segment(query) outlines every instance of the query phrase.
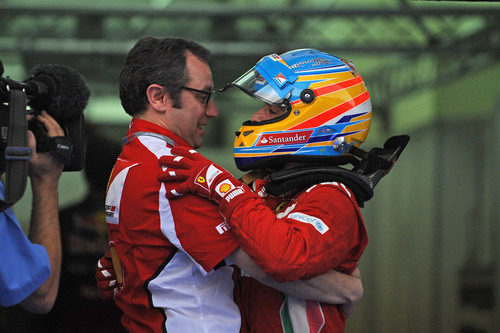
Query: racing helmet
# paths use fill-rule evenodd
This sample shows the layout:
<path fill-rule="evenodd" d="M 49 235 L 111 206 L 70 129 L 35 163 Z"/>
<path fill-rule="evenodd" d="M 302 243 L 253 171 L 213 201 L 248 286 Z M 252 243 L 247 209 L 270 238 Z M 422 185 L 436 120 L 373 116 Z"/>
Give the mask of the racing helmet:
<path fill-rule="evenodd" d="M 324 162 L 341 161 L 339 157 L 347 155 L 352 146 L 358 147 L 365 139 L 369 131 L 371 120 L 371 103 L 369 93 L 362 78 L 354 68 L 350 61 L 313 49 L 298 49 L 280 55 L 272 54 L 264 57 L 252 68 L 225 88 L 235 86 L 251 96 L 271 105 L 277 105 L 285 109 L 285 114 L 272 119 L 258 122 L 245 121 L 237 132 L 234 144 L 234 156 L 237 167 L 243 171 L 267 167 L 274 168 L 291 161 L 320 161 Z"/>

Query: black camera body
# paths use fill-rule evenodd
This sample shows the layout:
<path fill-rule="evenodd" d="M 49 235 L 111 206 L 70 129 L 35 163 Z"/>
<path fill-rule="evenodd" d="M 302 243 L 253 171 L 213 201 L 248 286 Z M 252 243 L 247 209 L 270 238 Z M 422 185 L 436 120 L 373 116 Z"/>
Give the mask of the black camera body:
<path fill-rule="evenodd" d="M 64 171 L 79 171 L 83 169 L 86 151 L 85 142 L 85 125 L 83 111 L 87 104 L 90 92 L 83 77 L 72 68 L 61 65 L 39 65 L 35 67 L 31 75 L 23 82 L 13 80 L 8 77 L 3 77 L 3 65 L 0 59 L 0 173 L 6 172 L 6 184 L 5 201 L 9 205 L 17 201 L 24 192 L 27 174 L 27 164 L 31 156 L 31 150 L 28 146 L 27 139 L 27 129 L 31 130 L 34 134 L 37 142 L 37 152 L 49 152 L 64 162 Z M 43 109 L 55 119 L 64 131 L 65 137 L 49 137 L 43 124 L 35 118 Z M 27 114 L 33 114 L 35 117 L 28 121 Z M 0 211 L 4 209 L 0 203 Z"/>
<path fill-rule="evenodd" d="M 59 124 L 63 128 L 66 137 L 70 139 L 71 147 L 70 157 L 65 161 L 65 171 L 77 171 L 82 170 L 85 156 L 85 125 L 83 111 L 87 104 L 90 92 L 83 77 L 72 68 L 61 65 L 38 65 L 27 79 L 22 82 L 3 77 L 3 67 L 0 59 L 0 102 L 2 102 L 2 108 L 0 116 L 0 125 L 2 129 L 9 128 L 9 122 L 8 107 L 3 103 L 9 103 L 10 90 L 14 88 L 22 89 L 26 96 L 27 105 L 31 108 L 26 113 L 36 115 L 43 110 L 47 111 Z M 54 151 L 54 141 L 50 139 L 42 123 L 33 118 L 28 123 L 28 128 L 34 133 L 37 143 L 37 152 Z M 5 144 L 5 135 L 0 134 L 0 150 Z M 4 170 L 1 166 L 2 162 L 0 157 L 0 170 Z"/>
<path fill-rule="evenodd" d="M 62 144 L 69 145 L 67 146 L 69 156 L 61 157 L 61 158 L 65 164 L 63 171 L 79 171 L 83 169 L 84 165 L 86 151 L 85 142 L 85 123 L 83 113 L 78 118 L 60 123 L 59 124 L 65 132 L 65 136 L 70 140 L 69 144 L 66 142 L 62 143 L 50 138 L 43 124 L 35 119 L 30 120 L 27 122 L 29 131 L 32 131 L 35 136 L 37 144 L 36 147 L 37 152 L 51 152 L 55 154 L 55 150 L 59 148 L 57 146 Z M 34 114 L 39 113 L 41 110 L 35 110 Z"/>

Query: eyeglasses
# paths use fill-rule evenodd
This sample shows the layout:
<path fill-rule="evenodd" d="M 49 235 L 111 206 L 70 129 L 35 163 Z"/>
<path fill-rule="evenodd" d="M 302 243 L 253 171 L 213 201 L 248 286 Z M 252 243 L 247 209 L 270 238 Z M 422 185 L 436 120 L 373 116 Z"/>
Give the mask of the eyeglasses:
<path fill-rule="evenodd" d="M 209 103 L 214 90 L 210 91 L 208 91 L 200 90 L 184 86 L 178 86 L 181 88 L 190 91 L 203 94 L 206 96 L 204 100 L 201 102 L 203 103 L 205 107 L 207 107 Z"/>

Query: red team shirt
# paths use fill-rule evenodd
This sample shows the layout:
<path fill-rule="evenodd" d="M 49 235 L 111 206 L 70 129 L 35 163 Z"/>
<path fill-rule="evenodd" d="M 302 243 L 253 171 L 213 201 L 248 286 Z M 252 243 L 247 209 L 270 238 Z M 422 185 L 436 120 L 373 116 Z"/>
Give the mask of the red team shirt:
<path fill-rule="evenodd" d="M 170 146 L 160 138 L 145 135 L 141 135 L 126 144 L 116 163 L 109 180 L 106 201 L 106 218 L 110 240 L 114 241 L 124 272 L 124 286 L 116 295 L 114 301 L 123 310 L 122 325 L 131 332 L 161 331 L 178 332 L 238 332 L 240 327 L 240 313 L 233 299 L 232 267 L 225 266 L 214 269 L 228 255 L 238 247 L 238 243 L 231 233 L 224 219 L 217 210 L 217 206 L 210 201 L 194 195 L 186 195 L 176 200 L 170 201 L 165 198 L 165 187 L 156 177 L 161 168 L 158 161 L 159 157 L 170 154 Z M 176 145 L 189 146 L 183 140 L 158 125 L 139 119 L 133 119 L 128 134 L 143 132 L 155 133 L 170 137 Z"/>
<path fill-rule="evenodd" d="M 115 302 L 123 311 L 122 323 L 127 330 L 135 332 L 155 331 L 184 332 L 238 332 L 240 328 L 244 332 L 288 332 L 292 329 L 303 332 L 344 332 L 345 318 L 340 307 L 288 297 L 248 277 L 235 280 L 240 284 L 234 290 L 233 267 L 219 264 L 240 245 L 265 272 L 280 282 L 311 278 L 332 269 L 347 273 L 354 271 L 367 242 L 366 231 L 354 195 L 341 183 L 326 183 L 315 185 L 299 193 L 284 204 L 275 215 L 275 207 L 284 200 L 265 195 L 266 204 L 259 199 L 248 200 L 235 210 L 231 218 L 231 230 L 213 202 L 194 195 L 187 195 L 171 201 L 165 198 L 165 186 L 155 177 L 161 168 L 157 160 L 164 155 L 170 155 L 170 145 L 160 138 L 141 134 L 127 143 L 117 161 L 109 181 L 106 200 L 106 217 L 110 240 L 114 241 L 124 272 L 124 287 L 115 295 Z M 161 126 L 139 119 L 133 119 L 128 135 L 141 132 L 157 133 L 172 139 L 176 145 L 190 146 L 181 139 Z M 259 182 L 258 191 L 262 195 L 264 182 Z M 234 295 L 240 308 L 234 303 Z"/>

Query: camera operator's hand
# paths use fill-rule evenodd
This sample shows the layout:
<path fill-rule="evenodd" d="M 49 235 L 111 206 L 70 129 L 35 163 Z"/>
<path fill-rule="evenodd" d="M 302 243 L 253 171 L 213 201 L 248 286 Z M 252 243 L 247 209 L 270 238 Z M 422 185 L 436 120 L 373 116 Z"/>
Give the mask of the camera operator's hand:
<path fill-rule="evenodd" d="M 43 179 L 57 183 L 60 177 L 64 167 L 63 163 L 48 152 L 44 153 L 36 153 L 36 140 L 32 132 L 28 130 L 28 139 L 29 145 L 32 149 L 32 158 L 29 164 L 29 175 L 32 180 L 44 178 Z M 36 119 L 42 123 L 45 127 L 49 136 L 51 137 L 60 136 L 64 136 L 64 131 L 54 118 L 52 118 L 47 112 L 42 111 L 40 115 L 36 116 Z"/>

